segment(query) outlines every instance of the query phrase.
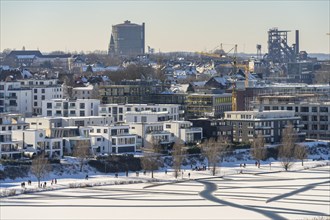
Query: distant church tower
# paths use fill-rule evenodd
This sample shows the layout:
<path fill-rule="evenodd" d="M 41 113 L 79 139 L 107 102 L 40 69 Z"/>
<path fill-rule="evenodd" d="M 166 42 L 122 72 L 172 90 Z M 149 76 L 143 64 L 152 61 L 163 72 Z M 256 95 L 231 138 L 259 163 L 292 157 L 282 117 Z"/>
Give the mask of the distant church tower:
<path fill-rule="evenodd" d="M 114 55 L 115 51 L 115 48 L 113 36 L 111 33 L 110 44 L 109 42 L 108 53 L 110 55 Z"/>

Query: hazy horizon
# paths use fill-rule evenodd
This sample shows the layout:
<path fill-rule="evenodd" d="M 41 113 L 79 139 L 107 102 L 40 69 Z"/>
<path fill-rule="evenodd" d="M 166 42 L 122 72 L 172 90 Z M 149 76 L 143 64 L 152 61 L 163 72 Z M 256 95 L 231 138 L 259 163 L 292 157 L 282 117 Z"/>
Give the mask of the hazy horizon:
<path fill-rule="evenodd" d="M 330 30 L 330 2 L 321 0 L 313 1 L 44 1 L 16 1 L 0 0 L 0 28 L 1 32 L 0 45 L 1 51 L 8 48 L 20 50 L 24 46 L 26 50 L 34 50 L 38 49 L 43 52 L 60 51 L 78 52 L 83 51 L 107 50 L 112 26 L 121 23 L 126 20 L 139 24 L 146 22 L 146 45 L 154 48 L 156 52 L 187 51 L 185 52 L 209 51 L 219 47 L 222 42 L 225 51 L 229 51 L 234 44 L 238 44 L 238 52 L 249 53 L 256 53 L 256 44 L 262 44 L 262 53 L 267 53 L 267 31 L 271 28 L 276 27 L 281 30 L 291 30 L 288 35 L 288 42 L 291 46 L 294 42 L 294 30 L 300 30 L 300 50 L 305 50 L 309 53 L 322 53 L 329 54 L 330 48 L 330 36 L 326 35 Z"/>

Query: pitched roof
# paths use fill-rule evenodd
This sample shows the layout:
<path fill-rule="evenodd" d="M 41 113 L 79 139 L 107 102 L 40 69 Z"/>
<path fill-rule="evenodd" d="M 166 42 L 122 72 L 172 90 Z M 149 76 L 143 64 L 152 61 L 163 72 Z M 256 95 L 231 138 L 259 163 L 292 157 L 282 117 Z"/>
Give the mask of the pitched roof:
<path fill-rule="evenodd" d="M 43 56 L 39 50 L 13 50 L 15 51 L 11 51 L 8 55 L 8 57 L 15 56 L 28 55 L 32 55 L 40 57 Z"/>

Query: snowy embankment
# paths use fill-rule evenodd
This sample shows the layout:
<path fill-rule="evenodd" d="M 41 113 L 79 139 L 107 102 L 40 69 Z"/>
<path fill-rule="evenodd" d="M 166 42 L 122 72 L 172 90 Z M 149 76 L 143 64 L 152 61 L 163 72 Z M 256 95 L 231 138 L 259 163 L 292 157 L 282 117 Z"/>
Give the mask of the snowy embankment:
<path fill-rule="evenodd" d="M 42 183 L 47 182 L 46 187 L 40 188 L 39 189 L 37 181 L 33 180 L 31 185 L 26 184 L 27 179 L 21 179 L 13 181 L 8 181 L 10 180 L 0 182 L 0 197 L 6 197 L 21 194 L 45 191 L 58 190 L 72 188 L 79 188 L 109 185 L 118 185 L 142 183 L 151 183 L 155 182 L 160 183 L 166 183 L 186 181 L 193 179 L 197 180 L 198 179 L 211 178 L 212 177 L 210 170 L 202 170 L 200 171 L 192 170 L 185 165 L 180 173 L 179 178 L 175 179 L 172 170 L 168 168 L 168 172 L 160 171 L 154 172 L 154 178 L 151 178 L 151 173 L 147 171 L 146 175 L 140 172 L 138 176 L 135 172 L 129 173 L 127 177 L 125 173 L 119 173 L 117 178 L 114 174 L 106 175 L 94 174 L 90 174 L 87 180 L 84 173 L 79 173 L 73 176 L 71 175 L 65 175 L 57 176 L 53 174 L 46 181 L 42 181 Z M 240 166 L 241 163 L 229 162 L 224 162 L 218 167 L 216 176 L 226 177 L 228 175 L 253 174 L 261 174 L 279 172 L 284 172 L 280 162 L 264 162 L 259 169 L 255 166 L 254 161 L 248 161 L 245 168 Z M 306 160 L 303 167 L 300 162 L 296 162 L 292 168 L 288 173 L 291 173 L 296 171 L 305 170 L 317 167 L 330 165 L 329 160 L 318 161 L 310 160 Z M 25 181 L 25 187 L 21 187 L 22 181 Z M 51 182 L 56 178 L 57 183 L 55 184 Z"/>

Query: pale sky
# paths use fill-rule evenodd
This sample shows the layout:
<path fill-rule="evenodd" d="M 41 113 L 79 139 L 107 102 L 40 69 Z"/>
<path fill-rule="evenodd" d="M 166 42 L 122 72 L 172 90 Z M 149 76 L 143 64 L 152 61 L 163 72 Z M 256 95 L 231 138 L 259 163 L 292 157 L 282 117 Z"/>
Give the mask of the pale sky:
<path fill-rule="evenodd" d="M 123 1 L 94 1 L 90 0 L 80 1 L 76 0 L 66 1 L 61 0 L 53 1 L 32 1 L 0 0 L 0 34 L 0 50 L 8 49 L 22 49 L 23 45 L 27 50 L 38 49 L 42 52 L 48 52 L 57 50 L 68 51 L 84 51 L 107 50 L 112 26 L 121 23 L 126 20 L 139 24 L 146 22 L 146 46 L 151 46 L 156 52 L 183 51 L 211 51 L 222 43 L 225 51 L 229 51 L 237 43 L 239 52 L 256 53 L 256 44 L 261 44 L 263 53 L 267 52 L 267 32 L 270 28 L 277 27 L 281 30 L 292 30 L 289 34 L 289 46 L 294 43 L 294 30 L 300 29 L 300 50 L 305 50 L 309 53 L 330 53 L 330 36 L 325 34 L 330 32 L 330 0 L 280 1 L 265 0 L 261 1 L 223 1 L 219 0 L 207 1 Z"/>

